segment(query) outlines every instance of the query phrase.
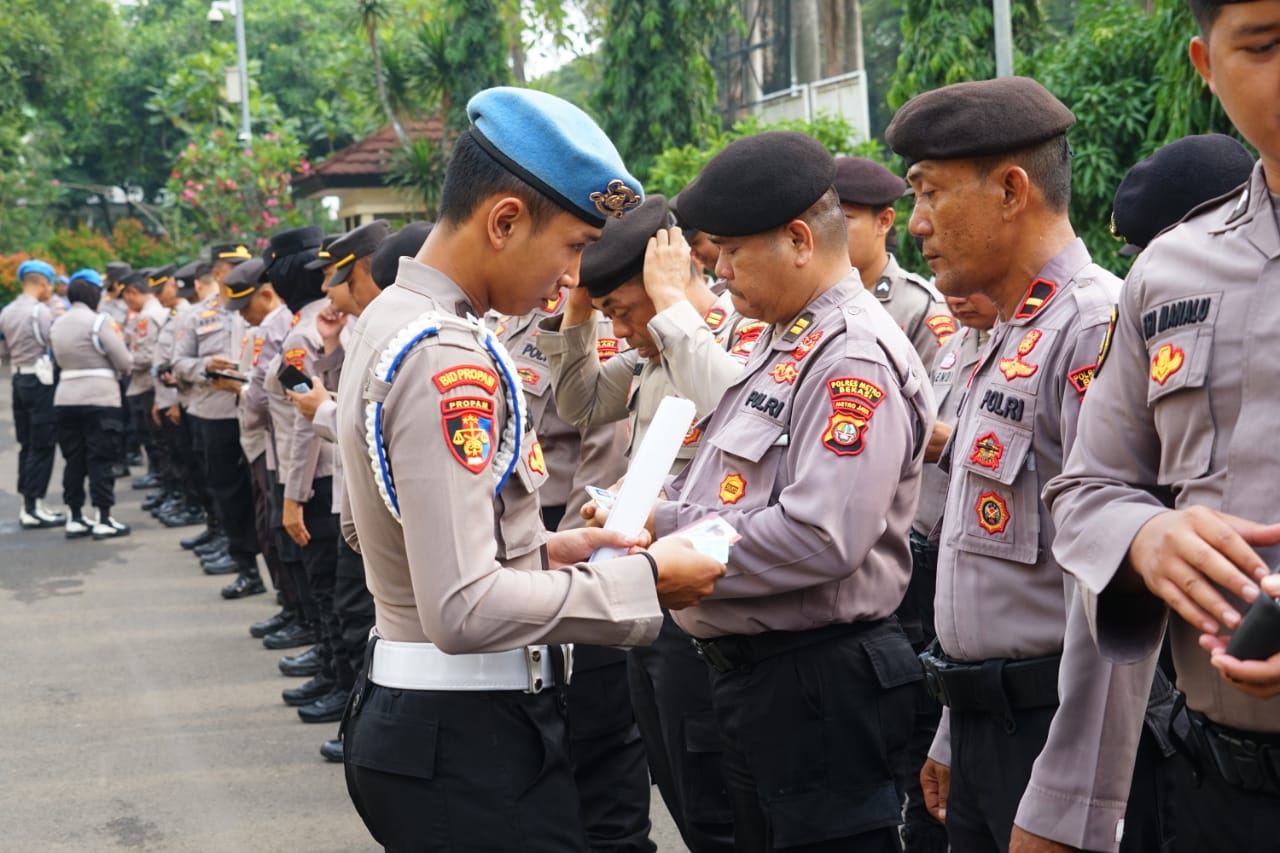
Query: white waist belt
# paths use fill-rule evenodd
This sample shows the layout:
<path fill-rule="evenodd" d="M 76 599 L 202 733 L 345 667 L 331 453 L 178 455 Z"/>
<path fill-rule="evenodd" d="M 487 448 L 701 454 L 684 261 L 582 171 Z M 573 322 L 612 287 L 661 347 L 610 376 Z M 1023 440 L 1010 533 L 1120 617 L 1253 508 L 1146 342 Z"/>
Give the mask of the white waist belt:
<path fill-rule="evenodd" d="M 29 366 L 17 367 L 16 372 L 21 375 L 33 375 L 37 373 L 37 368 L 34 364 Z"/>
<path fill-rule="evenodd" d="M 61 371 L 60 378 L 64 380 L 68 379 L 83 378 L 99 378 L 116 379 L 117 375 L 115 371 L 109 368 L 88 368 L 84 369 L 68 369 Z"/>
<path fill-rule="evenodd" d="M 518 690 L 530 693 L 537 693 L 555 683 L 548 647 L 544 645 L 494 653 L 450 655 L 440 651 L 434 644 L 397 642 L 378 639 L 374 647 L 369 680 L 384 687 L 414 690 L 470 691 Z"/>

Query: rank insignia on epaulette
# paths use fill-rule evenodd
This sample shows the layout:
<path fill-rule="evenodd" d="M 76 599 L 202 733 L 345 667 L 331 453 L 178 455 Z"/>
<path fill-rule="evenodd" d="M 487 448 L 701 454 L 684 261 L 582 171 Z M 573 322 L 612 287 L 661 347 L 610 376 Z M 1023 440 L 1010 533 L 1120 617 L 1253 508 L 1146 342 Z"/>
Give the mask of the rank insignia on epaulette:
<path fill-rule="evenodd" d="M 470 397 L 443 400 L 441 405 L 442 423 L 446 443 L 456 460 L 472 473 L 478 473 L 484 470 L 493 455 L 493 423 L 494 401 L 483 398 Z"/>
<path fill-rule="evenodd" d="M 563 302 L 564 296 L 564 292 L 562 288 L 553 299 L 548 299 L 544 300 L 544 304 L 541 309 L 549 314 L 554 314 L 560 307 Z"/>
<path fill-rule="evenodd" d="M 620 347 L 620 343 L 617 338 L 609 337 L 597 338 L 596 346 L 597 354 L 601 363 L 607 362 L 609 359 L 618 354 Z"/>
<path fill-rule="evenodd" d="M 1007 502 L 994 492 L 986 492 L 979 496 L 975 509 L 978 519 L 979 526 L 990 535 L 996 535 L 1005 532 L 1010 518 Z"/>
<path fill-rule="evenodd" d="M 1014 315 L 1014 319 L 1024 319 L 1032 317 L 1051 299 L 1056 292 L 1056 284 L 1043 279 L 1038 279 L 1030 286 L 1022 303 Z"/>
<path fill-rule="evenodd" d="M 723 504 L 736 504 L 745 495 L 746 483 L 743 477 L 735 473 L 727 475 L 722 481 L 719 490 L 719 497 Z"/>
<path fill-rule="evenodd" d="M 716 306 L 709 310 L 703 319 L 705 323 L 712 332 L 718 331 L 725 321 L 727 314 L 723 308 Z"/>
<path fill-rule="evenodd" d="M 296 327 L 300 320 L 300 312 L 295 312 L 292 316 L 290 328 Z"/>
<path fill-rule="evenodd" d="M 783 342 L 788 343 L 793 343 L 809 328 L 813 321 L 815 315 L 811 312 L 804 312 L 791 326 L 782 338 Z"/>

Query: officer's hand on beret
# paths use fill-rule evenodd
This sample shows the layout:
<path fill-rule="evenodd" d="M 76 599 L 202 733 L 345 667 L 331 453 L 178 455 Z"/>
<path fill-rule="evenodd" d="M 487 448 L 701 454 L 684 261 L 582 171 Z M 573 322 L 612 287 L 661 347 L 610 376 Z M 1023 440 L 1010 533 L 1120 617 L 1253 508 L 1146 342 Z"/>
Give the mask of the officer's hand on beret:
<path fill-rule="evenodd" d="M 659 604 L 665 609 L 678 610 L 695 605 L 712 592 L 716 581 L 725 574 L 725 565 L 717 560 L 698 551 L 689 539 L 673 536 L 658 540 L 650 547 L 649 552 L 656 562 L 658 570 L 657 593 Z"/>
<path fill-rule="evenodd" d="M 645 289 L 657 313 L 686 298 L 686 289 L 693 274 L 690 249 L 679 228 L 659 229 L 649 240 L 645 254 L 643 280 Z"/>
<path fill-rule="evenodd" d="M 561 325 L 561 330 L 587 322 L 593 317 L 594 310 L 591 304 L 590 294 L 585 287 L 579 286 L 570 289 L 566 298 Z"/>
<path fill-rule="evenodd" d="M 551 535 L 547 543 L 548 564 L 550 568 L 559 568 L 587 561 L 595 550 L 604 547 L 611 547 L 625 549 L 632 551 L 646 546 L 650 540 L 648 533 L 644 531 L 637 537 L 629 537 L 617 531 L 607 531 L 597 527 L 590 527 L 558 532 Z"/>
<path fill-rule="evenodd" d="M 1268 569 L 1252 547 L 1280 544 L 1280 525 L 1263 525 L 1197 505 L 1186 510 L 1171 510 L 1156 515 L 1141 527 L 1129 548 L 1128 557 L 1133 570 L 1151 592 L 1163 600 L 1193 627 L 1208 635 L 1217 635 L 1222 624 L 1230 631 L 1239 625 L 1242 617 L 1219 593 L 1218 588 L 1227 589 L 1246 602 L 1253 602 L 1258 592 L 1256 582 L 1268 574 Z"/>
<path fill-rule="evenodd" d="M 1044 838 L 1028 832 L 1015 824 L 1012 831 L 1009 848 L 1009 853 L 1073 853 L 1077 848 Z"/>

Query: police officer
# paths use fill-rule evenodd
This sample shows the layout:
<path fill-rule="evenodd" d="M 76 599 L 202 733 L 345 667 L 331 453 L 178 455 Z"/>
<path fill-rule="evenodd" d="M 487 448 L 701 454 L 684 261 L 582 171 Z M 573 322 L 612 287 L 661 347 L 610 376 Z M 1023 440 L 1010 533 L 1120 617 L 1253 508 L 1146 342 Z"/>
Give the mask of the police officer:
<path fill-rule="evenodd" d="M 1277 24 L 1274 2 L 1190 2 L 1202 32 L 1191 43 L 1191 59 L 1241 133 L 1261 155 L 1246 186 L 1194 210 L 1184 221 L 1154 239 L 1136 260 L 1122 290 L 1116 320 L 1080 418 L 1080 434 L 1061 476 L 1050 483 L 1045 495 L 1059 529 L 1054 551 L 1082 585 L 1103 654 L 1113 660 L 1145 659 L 1160 643 L 1169 607 L 1177 614 L 1167 622 L 1178 686 L 1185 694 L 1185 708 L 1173 726 L 1182 754 L 1176 794 L 1176 850 L 1277 850 L 1272 824 L 1280 798 L 1276 772 L 1280 741 L 1280 655 L 1244 661 L 1227 652 L 1227 644 L 1261 585 L 1273 596 L 1280 590 L 1266 570 L 1280 559 L 1280 529 L 1271 496 L 1274 473 L 1272 398 L 1255 390 L 1274 386 L 1279 377 L 1266 343 L 1277 312 L 1267 286 L 1274 278 L 1272 247 L 1280 240 L 1273 193 L 1280 184 L 1280 143 L 1265 117 L 1275 96 L 1265 83 L 1275 74 L 1275 56 L 1255 49 Z"/>
<path fill-rule="evenodd" d="M 339 391 L 339 436 L 354 528 L 347 538 L 362 550 L 377 617 L 365 683 L 357 684 L 344 727 L 349 792 L 376 841 L 391 848 L 587 850 L 568 758 L 558 689 L 563 683 L 546 643 L 581 641 L 625 646 L 653 640 L 661 621 L 659 605 L 684 606 L 706 592 L 723 567 L 680 540 L 655 542 L 650 552 L 594 564 L 581 562 L 601 541 L 627 542 L 623 536 L 581 530 L 548 536 L 539 517 L 536 489 L 547 475 L 514 369 L 501 346 L 476 319 L 490 309 L 519 316 L 576 279 L 581 251 L 599 236 L 604 220 L 639 204 L 639 190 L 603 133 L 578 109 L 546 93 L 500 87 L 479 93 L 467 104 L 472 127 L 456 141 L 442 191 L 442 218 L 414 260 L 402 260 L 397 281 L 368 306 L 355 328 Z"/>
<path fill-rule="evenodd" d="M 1116 667 L 1100 659 L 1089 637 L 1083 610 L 1049 551 L 1054 529 L 1038 497 L 1075 438 L 1075 416 L 1088 386 L 1119 282 L 1093 262 L 1069 223 L 1070 155 L 1065 132 L 1075 121 L 1070 111 L 1034 80 L 1016 77 L 950 86 L 917 96 L 900 109 L 885 134 L 892 148 L 911 163 L 907 176 L 917 196 L 910 227 L 946 296 L 984 293 L 998 305 L 1000 321 L 972 376 L 942 465 L 951 471 L 938 557 L 935 617 L 940 652 L 925 657 L 936 696 L 947 706 L 921 777 L 929 810 L 945 821 L 952 850 L 1117 849 L 1151 675 L 1151 665 Z"/>
<path fill-rule="evenodd" d="M 907 534 L 918 494 L 922 456 L 934 415 L 924 367 L 907 339 L 850 267 L 843 215 L 834 189 L 835 161 L 822 145 L 804 134 L 774 131 L 737 140 L 713 158 L 681 195 L 681 214 L 720 246 L 717 270 L 740 313 L 766 324 L 740 378 L 730 386 L 709 418 L 698 425 L 702 443 L 688 467 L 669 484 L 652 517 L 656 535 L 668 535 L 715 512 L 741 536 L 730 546 L 727 573 L 703 602 L 672 614 L 678 625 L 695 638 L 712 672 L 712 695 L 722 741 L 737 850 L 897 850 L 900 813 L 888 753 L 905 739 L 910 713 L 910 689 L 921 677 L 910 645 L 893 615 L 910 576 Z M 784 167 L 789 181 L 773 178 Z"/>
<path fill-rule="evenodd" d="M 740 371 L 755 337 L 736 335 L 741 320 L 728 296 L 716 297 L 689 262 L 689 251 L 677 229 L 670 229 L 666 198 L 654 194 L 626 218 L 607 223 L 602 238 L 584 252 L 580 286 L 570 293 L 562 316 L 543 320 L 537 342 L 549 358 L 557 406 L 579 429 L 598 428 L 625 419 L 630 437 L 626 453 L 643 441 L 660 401 L 671 394 L 695 400 L 699 418 L 708 414 Z M 650 770 L 687 846 L 696 852 L 732 849 L 731 813 L 719 760 L 719 748 L 711 706 L 709 676 L 687 636 L 667 615 L 657 641 L 627 653 L 631 701 L 649 759 Z M 606 360 L 609 343 L 616 349 L 617 337 L 596 339 L 593 304 L 613 323 L 612 333 L 626 340 L 628 350 Z M 697 450 L 700 431 L 692 424 L 670 473 L 679 473 Z M 757 335 L 764 324 L 748 322 Z"/>
<path fill-rule="evenodd" d="M 134 359 L 125 391 L 125 410 L 133 431 L 138 435 L 146 453 L 147 473 L 133 482 L 133 488 L 151 488 L 160 484 L 159 473 L 158 427 L 151 417 L 155 396 L 155 383 L 152 371 L 154 350 L 166 313 L 157 295 L 172 281 L 175 266 L 129 272 L 123 279 L 122 299 L 130 310 L 123 330 L 125 341 Z"/>
<path fill-rule="evenodd" d="M 19 447 L 18 492 L 24 500 L 19 519 L 22 529 L 34 529 L 59 526 L 66 520 L 64 516 L 45 507 L 43 503 L 52 473 L 55 443 L 54 414 L 54 379 L 52 365 L 49 359 L 49 336 L 53 315 L 47 304 L 56 272 L 48 263 L 40 260 L 29 260 L 20 264 L 17 275 L 23 292 L 0 312 L 0 356 L 12 364 L 12 402 L 14 426 Z"/>
<path fill-rule="evenodd" d="M 187 455 L 183 448 L 180 399 L 177 383 L 173 378 L 171 361 L 174 341 L 182 318 L 190 309 L 189 297 L 194 296 L 194 283 L 200 271 L 201 261 L 194 261 L 176 270 L 171 280 L 157 296 L 164 310 L 153 349 L 151 371 L 156 380 L 151 418 L 157 426 L 161 461 L 161 488 L 144 499 L 141 508 L 151 512 L 172 499 L 175 513 L 182 513 L 184 524 L 199 524 L 205 520 L 200 497 L 191 472 L 185 462 Z M 192 547 L 207 542 L 211 535 L 203 532 L 196 536 Z"/>
<path fill-rule="evenodd" d="M 879 163 L 865 158 L 841 157 L 836 160 L 835 185 L 846 220 L 850 260 L 862 280 L 906 333 L 926 366 L 931 366 L 939 348 L 956 329 L 955 320 L 949 315 L 942 297 L 929 282 L 917 275 L 901 268 L 895 256 L 886 249 L 886 239 L 894 233 L 896 214 L 894 203 L 907 192 L 906 182 Z"/>
<path fill-rule="evenodd" d="M 50 341 L 53 357 L 62 371 L 54 397 L 58 442 L 64 459 L 63 492 L 68 511 L 65 529 L 67 538 L 90 536 L 97 541 L 127 536 L 131 528 L 110 516 L 114 501 L 114 464 L 119 461 L 120 439 L 124 426 L 118 377 L 131 371 L 132 358 L 116 324 L 105 314 L 97 312 L 102 284 L 96 273 L 78 275 L 67 288 L 71 309 L 51 327 Z M 89 498 L 97 511 L 95 518 L 83 516 L 86 475 L 89 482 Z"/>

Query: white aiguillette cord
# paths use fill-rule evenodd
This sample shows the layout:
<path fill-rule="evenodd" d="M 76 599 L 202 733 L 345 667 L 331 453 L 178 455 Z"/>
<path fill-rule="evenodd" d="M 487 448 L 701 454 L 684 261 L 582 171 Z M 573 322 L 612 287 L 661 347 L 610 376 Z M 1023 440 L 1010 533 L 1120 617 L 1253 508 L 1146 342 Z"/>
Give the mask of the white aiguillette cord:
<path fill-rule="evenodd" d="M 669 396 L 662 400 L 637 451 L 631 458 L 618 499 L 604 527 L 605 530 L 617 531 L 631 537 L 639 535 L 659 495 L 664 482 L 696 415 L 696 405 L 690 400 Z M 601 547 L 590 556 L 592 561 L 624 556 L 627 549 L 612 547 Z"/>

